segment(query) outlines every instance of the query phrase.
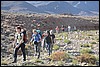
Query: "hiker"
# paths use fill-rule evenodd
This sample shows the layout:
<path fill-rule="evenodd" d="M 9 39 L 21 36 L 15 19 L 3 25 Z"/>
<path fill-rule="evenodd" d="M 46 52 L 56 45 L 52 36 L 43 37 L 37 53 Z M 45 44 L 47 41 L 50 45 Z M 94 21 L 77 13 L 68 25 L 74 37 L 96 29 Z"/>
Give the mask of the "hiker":
<path fill-rule="evenodd" d="M 51 31 L 50 29 L 50 35 L 52 39 L 52 43 L 54 44 L 55 40 L 55 36 L 52 29 Z"/>
<path fill-rule="evenodd" d="M 68 32 L 72 31 L 71 30 L 71 26 L 68 25 Z"/>
<path fill-rule="evenodd" d="M 74 31 L 76 31 L 76 26 L 74 26 Z"/>
<path fill-rule="evenodd" d="M 47 48 L 49 55 L 49 57 L 52 52 L 51 45 L 52 47 L 52 40 L 50 35 L 50 31 L 46 31 L 47 35 L 45 39 L 47 44 Z"/>
<path fill-rule="evenodd" d="M 21 33 L 21 27 L 19 25 L 16 29 L 15 38 L 13 46 L 14 48 L 14 61 L 11 63 L 16 63 L 17 61 L 17 53 L 20 47 L 21 47 L 21 48 L 23 55 L 23 59 L 24 57 L 23 61 L 27 61 L 26 60 L 25 47 L 25 45 L 23 39 L 24 35 L 23 37 L 23 33 Z"/>
<path fill-rule="evenodd" d="M 58 32 L 59 34 L 59 27 L 57 25 L 55 29 L 57 34 Z"/>
<path fill-rule="evenodd" d="M 65 29 L 64 30 L 64 25 L 62 25 L 61 30 L 63 33 Z"/>
<path fill-rule="evenodd" d="M 37 34 L 39 33 L 35 30 L 37 29 L 33 29 L 33 32 L 32 37 L 30 42 L 33 42 L 35 50 L 34 48 L 35 52 L 35 54 L 33 55 L 37 56 L 38 55 L 37 59 L 38 58 L 40 57 L 40 52 L 41 42 L 41 38 L 40 34 Z"/>

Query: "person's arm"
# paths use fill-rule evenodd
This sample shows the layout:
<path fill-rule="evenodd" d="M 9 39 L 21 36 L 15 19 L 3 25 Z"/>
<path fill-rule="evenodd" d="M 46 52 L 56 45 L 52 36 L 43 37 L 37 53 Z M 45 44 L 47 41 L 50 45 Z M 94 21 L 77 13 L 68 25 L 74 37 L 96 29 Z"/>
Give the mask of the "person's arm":
<path fill-rule="evenodd" d="M 34 38 L 32 34 L 31 40 L 29 42 L 30 45 L 32 45 L 32 42 Z"/>
<path fill-rule="evenodd" d="M 39 33 L 38 35 L 41 42 L 42 40 L 42 39 Z"/>
<path fill-rule="evenodd" d="M 54 37 L 53 40 L 54 38 L 54 44 L 55 42 L 55 35 L 53 33 Z"/>
<path fill-rule="evenodd" d="M 30 41 L 31 42 L 32 42 L 34 38 L 33 35 Z"/>
<path fill-rule="evenodd" d="M 15 45 L 17 41 L 17 35 L 15 34 L 13 45 L 13 46 L 15 49 Z"/>
<path fill-rule="evenodd" d="M 15 45 L 17 41 L 16 37 L 14 40 L 13 47 L 14 49 L 15 47 Z"/>

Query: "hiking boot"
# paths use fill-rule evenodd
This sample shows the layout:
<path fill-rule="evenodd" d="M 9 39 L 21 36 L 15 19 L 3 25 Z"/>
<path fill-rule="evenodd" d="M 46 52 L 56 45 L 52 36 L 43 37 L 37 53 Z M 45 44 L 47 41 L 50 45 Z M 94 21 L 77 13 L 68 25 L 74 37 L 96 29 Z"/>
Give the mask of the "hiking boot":
<path fill-rule="evenodd" d="M 18 63 L 15 61 L 11 62 L 14 63 Z"/>
<path fill-rule="evenodd" d="M 38 56 L 37 58 L 38 60 L 40 56 Z"/>
<path fill-rule="evenodd" d="M 26 59 L 23 59 L 23 61 L 26 61 Z"/>
<path fill-rule="evenodd" d="M 34 56 L 37 56 L 37 54 L 34 54 Z"/>

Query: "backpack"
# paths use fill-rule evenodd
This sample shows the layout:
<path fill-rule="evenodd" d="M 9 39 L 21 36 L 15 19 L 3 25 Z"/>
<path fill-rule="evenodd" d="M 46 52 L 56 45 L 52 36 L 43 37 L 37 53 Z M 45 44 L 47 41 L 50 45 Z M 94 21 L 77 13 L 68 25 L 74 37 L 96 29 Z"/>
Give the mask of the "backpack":
<path fill-rule="evenodd" d="M 38 37 L 38 38 L 40 41 L 39 34 L 32 36 L 34 37 Z M 41 42 L 34 41 L 34 44 L 36 45 Z"/>
<path fill-rule="evenodd" d="M 35 30 L 38 32 L 38 35 L 39 33 L 42 38 L 42 32 L 39 30 Z"/>
<path fill-rule="evenodd" d="M 25 30 L 22 32 L 24 36 L 23 41 L 24 39 L 24 43 L 27 43 L 28 39 L 27 38 L 26 30 Z"/>

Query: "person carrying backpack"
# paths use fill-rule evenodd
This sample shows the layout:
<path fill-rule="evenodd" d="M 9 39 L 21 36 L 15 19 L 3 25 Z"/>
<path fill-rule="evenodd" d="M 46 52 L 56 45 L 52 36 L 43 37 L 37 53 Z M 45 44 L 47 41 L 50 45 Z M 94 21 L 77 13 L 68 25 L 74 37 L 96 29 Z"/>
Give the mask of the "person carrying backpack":
<path fill-rule="evenodd" d="M 45 39 L 45 40 L 47 44 L 47 48 L 49 55 L 49 57 L 52 52 L 52 47 L 51 49 L 52 45 L 52 39 L 50 35 L 50 31 L 46 31 L 47 35 Z"/>
<path fill-rule="evenodd" d="M 35 50 L 35 57 L 37 54 L 39 59 L 40 56 L 40 52 L 41 42 L 41 38 L 40 34 L 37 33 L 36 29 L 33 29 L 33 32 L 32 37 L 30 42 L 33 42 Z"/>
<path fill-rule="evenodd" d="M 14 48 L 14 61 L 11 63 L 16 63 L 17 61 L 17 53 L 20 47 L 21 48 L 23 55 L 23 59 L 24 57 L 23 61 L 27 61 L 26 60 L 25 47 L 25 45 L 23 39 L 24 35 L 23 37 L 23 33 L 21 33 L 21 27 L 18 26 L 16 29 L 15 38 L 13 46 Z"/>

